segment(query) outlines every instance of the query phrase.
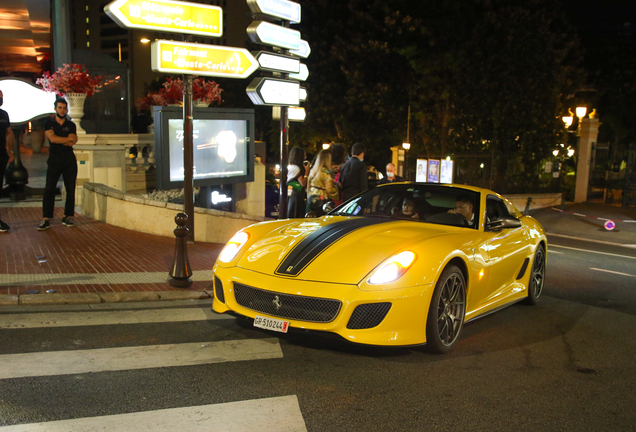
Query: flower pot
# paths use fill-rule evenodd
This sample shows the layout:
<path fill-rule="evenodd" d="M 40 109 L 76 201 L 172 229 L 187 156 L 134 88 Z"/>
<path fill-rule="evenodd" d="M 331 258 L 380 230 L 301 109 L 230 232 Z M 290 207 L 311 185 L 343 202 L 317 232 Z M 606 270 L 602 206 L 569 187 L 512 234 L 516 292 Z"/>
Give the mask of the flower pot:
<path fill-rule="evenodd" d="M 65 96 L 68 102 L 68 113 L 72 120 L 75 124 L 77 129 L 77 134 L 86 134 L 85 130 L 80 127 L 80 122 L 84 114 L 84 104 L 86 99 L 87 93 L 67 93 Z"/>

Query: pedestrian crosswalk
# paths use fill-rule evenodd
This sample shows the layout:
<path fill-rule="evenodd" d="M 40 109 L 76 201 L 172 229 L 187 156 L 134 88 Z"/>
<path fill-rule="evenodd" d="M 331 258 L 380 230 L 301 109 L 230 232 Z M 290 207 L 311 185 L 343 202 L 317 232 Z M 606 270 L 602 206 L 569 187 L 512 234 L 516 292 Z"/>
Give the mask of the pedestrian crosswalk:
<path fill-rule="evenodd" d="M 169 409 L 126 414 L 64 420 L 42 423 L 23 424 L 14 426 L 0 427 L 0 432 L 143 432 L 191 432 L 212 431 L 235 432 L 263 430 L 281 432 L 297 432 L 306 430 L 296 395 L 220 404 Z"/>
<path fill-rule="evenodd" d="M 161 371 L 184 366 L 203 365 L 213 374 L 217 364 L 226 373 L 233 370 L 231 365 L 257 361 L 265 362 L 283 359 L 283 352 L 279 340 L 260 333 L 254 338 L 232 333 L 229 318 L 211 313 L 209 307 L 30 313 L 0 313 L 0 432 L 117 431 L 248 431 L 261 430 L 284 431 L 307 431 L 297 396 L 293 394 L 266 395 L 243 400 L 218 398 L 221 402 L 203 398 L 190 406 L 176 406 L 166 409 L 164 404 L 155 410 L 123 411 L 100 416 L 46 415 L 46 407 L 19 406 L 29 399 L 28 394 L 15 396 L 2 391 L 10 385 L 19 392 L 37 391 L 41 379 L 48 386 L 66 386 L 64 392 L 73 391 L 75 384 L 69 381 L 96 374 L 120 373 L 133 374 L 143 370 L 164 375 Z M 142 326 L 141 332 L 148 332 L 150 324 L 165 332 L 171 326 L 203 326 L 199 334 L 207 335 L 205 331 L 219 325 L 223 337 L 216 340 L 210 337 L 196 342 L 146 344 L 134 346 L 113 346 L 111 338 L 119 339 L 122 332 L 121 326 L 132 335 Z M 76 338 L 79 331 L 85 339 L 92 338 L 91 349 L 58 349 L 72 345 L 75 341 L 47 341 L 47 336 L 56 339 L 72 331 Z M 172 399 L 179 399 L 178 389 L 166 389 Z M 161 343 L 161 334 L 148 338 Z M 119 396 L 104 393 L 104 397 L 111 398 Z M 52 421 L 38 422 L 43 418 L 53 418 Z M 102 338 L 105 346 L 98 346 Z M 109 338 L 110 333 L 118 336 Z"/>

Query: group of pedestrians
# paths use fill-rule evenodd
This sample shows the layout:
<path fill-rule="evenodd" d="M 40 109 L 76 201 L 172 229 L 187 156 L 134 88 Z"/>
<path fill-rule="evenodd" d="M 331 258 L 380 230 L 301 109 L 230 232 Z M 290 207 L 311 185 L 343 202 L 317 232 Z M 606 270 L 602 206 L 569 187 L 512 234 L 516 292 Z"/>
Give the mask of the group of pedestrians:
<path fill-rule="evenodd" d="M 319 152 L 311 165 L 305 160 L 306 156 L 302 148 L 296 147 L 290 151 L 287 181 L 292 190 L 288 201 L 287 216 L 291 218 L 302 218 L 306 215 L 317 216 L 324 214 L 323 205 L 331 200 L 336 206 L 363 191 L 368 189 L 367 168 L 363 161 L 364 160 L 365 146 L 361 143 L 357 143 L 352 146 L 351 157 L 346 161 L 346 148 L 341 144 L 334 144 L 328 149 L 324 149 Z"/>
<path fill-rule="evenodd" d="M 68 110 L 68 103 L 63 97 L 55 100 L 55 117 L 48 118 L 45 123 L 45 134 L 50 143 L 47 165 L 46 183 L 43 198 L 43 218 L 36 230 L 42 231 L 50 228 L 50 219 L 53 218 L 56 185 L 61 175 L 67 192 L 62 223 L 66 227 L 74 227 L 73 219 L 75 203 L 75 188 L 78 168 L 72 146 L 78 142 L 76 126 L 67 116 Z M 13 146 L 14 138 L 8 113 L 0 108 L 0 190 L 4 182 L 5 172 L 7 165 L 13 157 Z M 11 227 L 0 219 L 0 232 L 7 232 Z M 0 89 L 0 107 L 3 103 L 3 94 Z"/>

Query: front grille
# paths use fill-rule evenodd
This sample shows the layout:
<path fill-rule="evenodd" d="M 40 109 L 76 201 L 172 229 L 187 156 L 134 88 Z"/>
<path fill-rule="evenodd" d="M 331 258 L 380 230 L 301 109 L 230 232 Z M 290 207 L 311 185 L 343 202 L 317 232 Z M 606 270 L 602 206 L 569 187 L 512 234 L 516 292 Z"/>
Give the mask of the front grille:
<path fill-rule="evenodd" d="M 347 325 L 347 329 L 366 329 L 375 327 L 381 323 L 391 308 L 392 304 L 388 302 L 383 303 L 363 304 L 356 307 Z"/>
<path fill-rule="evenodd" d="M 223 286 L 221 281 L 219 278 L 215 276 L 214 281 L 214 287 L 215 293 L 217 298 L 220 302 L 225 303 L 225 299 L 224 295 Z"/>
<path fill-rule="evenodd" d="M 244 307 L 273 316 L 312 322 L 326 323 L 333 321 L 336 317 L 341 307 L 341 302 L 337 300 L 276 293 L 271 291 L 262 290 L 241 284 L 234 283 L 234 293 L 237 303 Z"/>

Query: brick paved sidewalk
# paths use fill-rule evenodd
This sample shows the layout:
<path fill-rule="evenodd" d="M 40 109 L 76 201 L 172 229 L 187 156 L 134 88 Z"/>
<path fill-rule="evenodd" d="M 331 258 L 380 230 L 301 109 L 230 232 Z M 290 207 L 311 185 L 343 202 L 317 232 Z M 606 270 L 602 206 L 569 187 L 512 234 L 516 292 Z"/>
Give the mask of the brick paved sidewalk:
<path fill-rule="evenodd" d="M 0 208 L 2 218 L 11 228 L 7 233 L 0 233 L 0 294 L 21 295 L 31 293 L 36 290 L 41 294 L 49 290 L 64 294 L 77 293 L 105 293 L 159 291 L 181 291 L 170 286 L 167 281 L 173 262 L 175 239 L 136 232 L 113 226 L 78 215 L 74 217 L 75 227 L 66 227 L 61 224 L 62 208 L 55 208 L 55 219 L 51 219 L 51 228 L 42 232 L 35 230 L 41 219 L 41 207 Z M 202 291 L 210 289 L 212 279 L 211 270 L 223 245 L 208 243 L 188 244 L 189 261 L 194 274 L 191 290 Z"/>

